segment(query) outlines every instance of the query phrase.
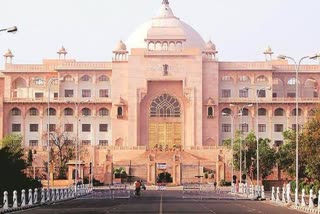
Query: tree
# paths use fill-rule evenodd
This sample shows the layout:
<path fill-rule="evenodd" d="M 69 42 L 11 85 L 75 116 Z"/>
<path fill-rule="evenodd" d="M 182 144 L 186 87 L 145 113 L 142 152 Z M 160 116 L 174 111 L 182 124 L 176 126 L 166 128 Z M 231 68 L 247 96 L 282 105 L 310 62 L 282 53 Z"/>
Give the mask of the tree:
<path fill-rule="evenodd" d="M 60 127 L 59 129 L 54 130 L 56 131 L 50 133 L 50 137 L 52 144 L 51 151 L 50 149 L 50 154 L 51 160 L 53 164 L 58 166 L 58 178 L 61 179 L 66 179 L 67 171 L 67 162 L 75 157 L 75 146 L 72 140 L 69 140 L 67 132 L 61 131 Z M 44 165 L 47 167 L 47 163 L 45 161 Z"/>
<path fill-rule="evenodd" d="M 237 130 L 234 142 L 233 154 L 234 166 L 236 170 L 240 170 L 240 139 L 242 144 L 241 148 L 242 156 L 242 168 L 244 174 L 250 174 L 252 179 L 256 179 L 257 170 L 256 165 L 256 158 L 257 146 L 255 133 L 251 132 L 246 136 L 240 136 L 241 133 Z M 270 147 L 270 139 L 265 139 L 259 138 L 259 160 L 260 174 L 263 179 L 272 173 L 272 169 L 274 168 L 276 163 L 275 156 L 276 152 L 274 148 Z M 231 149 L 231 139 L 229 139 L 223 143 L 227 148 Z"/>
<path fill-rule="evenodd" d="M 32 166 L 33 160 L 33 153 L 31 149 L 28 150 L 27 164 L 29 167 Z"/>
<path fill-rule="evenodd" d="M 0 158 L 0 168 L 2 172 L 0 178 L 0 192 L 6 191 L 11 192 L 14 190 L 34 188 L 37 187 L 41 187 L 41 183 L 30 178 L 28 178 L 24 172 L 27 166 L 24 156 L 24 153 L 21 144 L 22 137 L 15 135 L 8 135 L 1 141 Z"/>
<path fill-rule="evenodd" d="M 310 181 L 320 180 L 320 116 L 320 107 L 314 111 L 314 115 L 308 119 L 307 123 L 303 126 L 298 134 L 299 134 L 299 178 L 305 178 Z M 295 175 L 296 153 L 296 131 L 291 129 L 287 130 L 283 133 L 285 141 L 284 145 L 280 146 L 278 155 L 277 159 L 280 167 L 290 175 L 294 177 Z"/>
<path fill-rule="evenodd" d="M 116 168 L 112 171 L 114 171 L 115 178 L 125 178 L 127 176 L 126 169 L 125 171 L 124 167 L 120 167 Z"/>

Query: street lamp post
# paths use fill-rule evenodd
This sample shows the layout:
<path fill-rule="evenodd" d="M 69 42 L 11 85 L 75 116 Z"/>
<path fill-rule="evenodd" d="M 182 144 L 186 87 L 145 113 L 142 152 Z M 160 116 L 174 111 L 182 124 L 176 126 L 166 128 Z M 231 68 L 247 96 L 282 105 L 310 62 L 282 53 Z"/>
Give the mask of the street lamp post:
<path fill-rule="evenodd" d="M 74 101 L 69 101 L 68 99 L 67 103 L 73 103 L 75 106 L 75 111 L 77 115 L 76 116 L 77 121 L 76 124 L 76 135 L 75 150 L 76 156 L 75 169 L 75 173 L 74 184 L 75 192 L 77 195 L 77 190 L 78 174 L 80 173 L 81 169 L 79 165 L 80 159 L 80 154 L 78 154 L 80 150 L 79 145 L 79 126 L 79 120 L 80 122 L 79 115 L 79 105 L 83 103 L 87 103 L 89 101 L 82 101 L 78 102 Z M 78 171 L 79 169 L 79 173 Z"/>
<path fill-rule="evenodd" d="M 48 170 L 47 179 L 47 188 L 49 192 L 50 190 L 50 163 L 51 159 L 50 154 L 50 101 L 51 87 L 53 82 L 59 80 L 59 78 L 50 78 L 48 81 L 48 94 L 47 111 L 48 122 L 47 129 L 47 149 L 48 155 L 47 172 Z"/>
<path fill-rule="evenodd" d="M 5 31 L 8 33 L 14 33 L 18 31 L 16 30 L 18 30 L 16 26 L 13 26 L 11 27 L 0 29 L 0 32 Z"/>
<path fill-rule="evenodd" d="M 230 113 L 231 114 L 224 112 L 222 112 L 222 116 L 230 116 L 231 120 L 231 140 L 232 156 L 232 174 L 231 178 L 233 179 L 234 173 L 234 114 Z"/>
<path fill-rule="evenodd" d="M 299 139 L 298 132 L 299 134 L 298 115 L 299 114 L 298 107 L 298 94 L 299 90 L 298 83 L 299 83 L 298 79 L 298 75 L 301 63 L 304 59 L 318 59 L 320 56 L 320 54 L 316 54 L 314 55 L 301 57 L 299 61 L 298 62 L 293 58 L 289 56 L 281 55 L 278 56 L 279 59 L 289 59 L 293 61 L 295 69 L 295 83 L 296 85 L 295 90 L 295 94 L 296 100 L 295 98 L 296 110 L 296 130 L 295 128 L 296 133 L 295 138 L 296 136 L 296 180 L 295 199 L 295 206 L 297 206 L 299 205 L 298 201 L 299 183 L 299 168 L 298 170 L 299 164 L 298 166 L 299 159 L 298 154 L 299 150 L 298 145 L 299 147 Z"/>
<path fill-rule="evenodd" d="M 263 90 L 271 90 L 271 87 L 267 86 L 269 87 L 264 87 L 257 89 L 256 104 L 256 148 L 257 146 L 256 150 L 257 172 L 257 185 L 259 185 L 259 180 L 260 176 L 259 171 L 259 138 L 259 102 L 260 92 Z M 255 90 L 254 88 L 246 87 L 243 89 L 248 90 L 250 89 Z"/>

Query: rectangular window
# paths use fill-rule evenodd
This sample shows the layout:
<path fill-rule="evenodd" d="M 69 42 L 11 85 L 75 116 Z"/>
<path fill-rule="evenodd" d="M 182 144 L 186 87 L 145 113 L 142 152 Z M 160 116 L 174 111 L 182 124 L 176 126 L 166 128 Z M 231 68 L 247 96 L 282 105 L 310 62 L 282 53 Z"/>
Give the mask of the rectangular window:
<path fill-rule="evenodd" d="M 58 99 L 58 93 L 54 93 L 54 99 Z"/>
<path fill-rule="evenodd" d="M 246 123 L 242 124 L 240 124 L 240 128 L 241 132 L 248 132 L 249 128 L 248 124 Z"/>
<path fill-rule="evenodd" d="M 259 132 L 266 132 L 266 124 L 258 124 L 258 128 Z"/>
<path fill-rule="evenodd" d="M 290 98 L 295 98 L 296 96 L 296 94 L 294 93 L 287 93 L 287 97 Z"/>
<path fill-rule="evenodd" d="M 108 140 L 99 140 L 99 146 L 108 146 Z"/>
<path fill-rule="evenodd" d="M 222 97 L 226 98 L 231 97 L 231 90 L 229 89 L 223 89 L 222 92 Z"/>
<path fill-rule="evenodd" d="M 38 124 L 30 124 L 30 132 L 38 132 Z"/>
<path fill-rule="evenodd" d="M 37 147 L 38 145 L 38 140 L 29 140 L 29 146 L 32 147 Z"/>
<path fill-rule="evenodd" d="M 82 124 L 82 132 L 90 132 L 91 130 L 91 124 Z"/>
<path fill-rule="evenodd" d="M 266 97 L 266 90 L 257 90 L 257 96 L 260 97 Z"/>
<path fill-rule="evenodd" d="M 240 89 L 239 92 L 239 97 L 246 98 L 248 97 L 248 90 Z"/>
<path fill-rule="evenodd" d="M 85 146 L 91 145 L 91 140 L 82 140 L 81 143 L 83 145 L 87 145 Z"/>
<path fill-rule="evenodd" d="M 50 132 L 52 132 L 56 131 L 56 124 L 50 124 L 49 129 Z"/>
<path fill-rule="evenodd" d="M 67 132 L 73 132 L 73 124 L 65 124 L 64 130 Z"/>
<path fill-rule="evenodd" d="M 108 124 L 100 124 L 99 127 L 99 131 L 102 132 L 108 132 Z"/>
<path fill-rule="evenodd" d="M 275 124 L 274 127 L 274 132 L 283 132 L 283 124 Z"/>
<path fill-rule="evenodd" d="M 30 116 L 37 116 L 38 114 L 38 110 L 35 108 L 31 108 L 30 111 Z"/>
<path fill-rule="evenodd" d="M 91 97 L 91 90 L 89 89 L 83 89 L 82 92 L 82 97 Z"/>
<path fill-rule="evenodd" d="M 75 91 L 71 90 L 67 89 L 69 90 L 65 90 L 65 97 L 73 97 L 74 96 L 74 92 Z"/>
<path fill-rule="evenodd" d="M 275 98 L 277 98 L 277 93 L 272 93 L 272 97 Z"/>
<path fill-rule="evenodd" d="M 283 141 L 281 140 L 277 140 L 275 141 L 274 142 L 274 146 L 278 147 L 283 144 Z"/>
<path fill-rule="evenodd" d="M 109 97 L 108 93 L 108 89 L 100 89 L 99 92 L 99 97 Z"/>
<path fill-rule="evenodd" d="M 231 132 L 231 124 L 222 124 L 222 132 Z"/>
<path fill-rule="evenodd" d="M 42 99 L 44 95 L 43 94 L 42 92 L 36 92 L 35 94 L 35 98 L 38 99 Z"/>
<path fill-rule="evenodd" d="M 21 124 L 12 124 L 12 132 L 21 132 Z"/>
<path fill-rule="evenodd" d="M 296 131 L 296 126 L 297 128 L 296 124 L 292 124 L 292 130 Z M 301 124 L 298 125 L 299 131 L 301 131 Z"/>

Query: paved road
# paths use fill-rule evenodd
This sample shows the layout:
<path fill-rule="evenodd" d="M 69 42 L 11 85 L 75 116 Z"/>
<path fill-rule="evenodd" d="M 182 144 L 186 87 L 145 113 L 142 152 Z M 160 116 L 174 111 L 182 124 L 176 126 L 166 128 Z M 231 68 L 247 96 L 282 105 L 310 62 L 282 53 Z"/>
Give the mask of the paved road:
<path fill-rule="evenodd" d="M 76 199 L 48 206 L 43 206 L 21 212 L 22 213 L 38 214 L 47 213 L 109 213 L 118 213 L 155 214 L 167 214 L 182 213 L 186 214 L 193 213 L 199 214 L 206 213 L 256 213 L 268 213 L 272 214 L 281 213 L 292 214 L 301 212 L 273 205 L 265 201 L 238 200 L 225 193 L 216 194 L 217 197 L 210 199 L 203 200 L 195 199 L 182 199 L 182 191 L 178 189 L 162 191 L 151 190 L 143 191 L 141 198 L 119 199 L 98 199 Z"/>

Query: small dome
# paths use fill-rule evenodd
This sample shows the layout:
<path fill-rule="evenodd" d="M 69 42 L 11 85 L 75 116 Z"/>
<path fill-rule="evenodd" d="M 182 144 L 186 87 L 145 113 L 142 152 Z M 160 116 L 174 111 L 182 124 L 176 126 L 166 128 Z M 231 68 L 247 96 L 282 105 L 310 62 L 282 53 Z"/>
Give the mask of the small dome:
<path fill-rule="evenodd" d="M 215 43 L 214 45 L 210 39 L 206 44 L 205 47 L 206 50 L 214 50 L 215 52 L 216 48 Z"/>
<path fill-rule="evenodd" d="M 63 45 L 58 51 L 57 53 L 60 54 L 67 54 L 66 50 Z"/>
<path fill-rule="evenodd" d="M 273 52 L 270 46 L 269 46 L 265 49 L 264 54 L 273 54 Z"/>
<path fill-rule="evenodd" d="M 126 45 L 125 44 L 121 39 L 117 44 L 115 48 L 115 51 L 126 51 Z"/>
<path fill-rule="evenodd" d="M 14 56 L 9 48 L 3 56 L 6 57 L 13 57 Z"/>

